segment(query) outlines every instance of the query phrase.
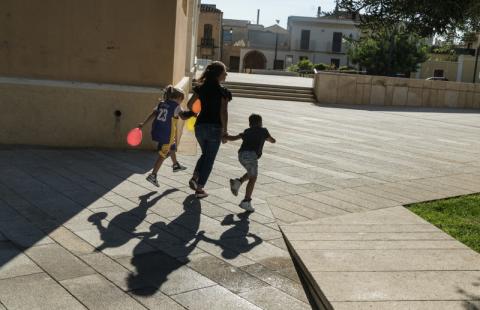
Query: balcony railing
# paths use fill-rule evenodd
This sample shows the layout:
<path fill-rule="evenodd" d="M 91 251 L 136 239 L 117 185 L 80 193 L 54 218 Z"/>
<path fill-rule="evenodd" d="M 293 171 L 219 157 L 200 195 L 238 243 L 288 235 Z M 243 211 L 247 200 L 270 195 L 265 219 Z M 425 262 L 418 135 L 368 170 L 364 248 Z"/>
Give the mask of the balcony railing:
<path fill-rule="evenodd" d="M 201 47 L 214 48 L 215 44 L 214 43 L 214 39 L 212 38 L 202 38 L 201 41 Z"/>

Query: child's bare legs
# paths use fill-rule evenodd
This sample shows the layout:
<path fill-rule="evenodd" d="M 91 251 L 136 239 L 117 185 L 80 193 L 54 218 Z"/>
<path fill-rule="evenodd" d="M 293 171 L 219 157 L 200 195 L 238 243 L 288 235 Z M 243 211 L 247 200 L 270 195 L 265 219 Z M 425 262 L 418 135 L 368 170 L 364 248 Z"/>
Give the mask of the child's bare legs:
<path fill-rule="evenodd" d="M 179 163 L 176 156 L 176 145 L 173 145 L 170 152 L 171 161 L 172 159 L 172 164 L 173 172 L 183 171 L 187 169 L 187 168 Z"/>
<path fill-rule="evenodd" d="M 177 165 L 178 163 L 176 155 L 176 152 L 175 151 L 171 151 L 170 155 L 172 162 L 173 165 Z"/>
<path fill-rule="evenodd" d="M 158 172 L 165 159 L 161 156 L 159 156 L 156 161 L 153 168 L 152 173 L 153 175 L 157 175 Z"/>
<path fill-rule="evenodd" d="M 158 150 L 159 150 L 158 155 L 158 157 L 154 164 L 154 166 L 151 174 L 146 177 L 147 181 L 148 181 L 157 187 L 159 187 L 159 184 L 157 180 L 157 174 L 163 163 L 166 158 L 169 157 L 170 149 L 170 145 L 159 145 Z"/>
<path fill-rule="evenodd" d="M 252 196 L 252 195 L 255 185 L 257 178 L 258 177 L 254 176 L 249 177 L 248 175 L 244 175 L 241 180 L 243 180 L 245 176 L 247 177 L 248 181 L 246 188 L 245 199 L 243 200 L 250 201 Z"/>
<path fill-rule="evenodd" d="M 246 188 L 245 197 L 241 203 L 240 202 L 240 207 L 249 212 L 253 212 L 256 210 L 251 206 L 252 195 L 255 185 L 257 178 L 257 176 L 250 176 L 246 173 L 245 175 L 235 181 L 236 180 L 231 180 L 231 182 L 232 192 L 236 194 L 241 185 L 245 182 L 248 182 Z"/>

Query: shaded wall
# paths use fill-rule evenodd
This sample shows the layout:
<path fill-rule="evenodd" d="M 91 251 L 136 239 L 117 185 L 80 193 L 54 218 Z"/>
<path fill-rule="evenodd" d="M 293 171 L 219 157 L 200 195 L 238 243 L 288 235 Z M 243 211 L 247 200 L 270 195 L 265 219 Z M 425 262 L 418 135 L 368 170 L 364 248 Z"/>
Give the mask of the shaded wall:
<path fill-rule="evenodd" d="M 175 42 L 175 35 L 186 37 L 182 27 L 186 18 L 182 6 L 191 1 L 175 0 L 61 0 L 1 0 L 0 5 L 0 75 L 61 80 L 69 80 L 137 85 L 164 85 L 177 82 L 180 74 L 175 74 L 176 82 L 173 78 L 173 73 L 177 66 L 181 67 L 182 60 L 176 61 L 174 67 L 175 52 L 174 47 L 183 47 L 185 43 Z M 177 14 L 184 15 L 176 19 Z"/>
<path fill-rule="evenodd" d="M 198 0 L 63 0 L 2 0 L 0 4 L 0 93 L 0 123 L 4 129 L 0 130 L 0 144 L 15 144 L 44 145 L 62 147 L 93 147 L 128 148 L 125 140 L 126 134 L 150 113 L 162 94 L 162 88 L 168 84 L 178 85 L 188 94 L 190 86 L 190 65 L 194 47 L 189 41 L 193 37 L 191 20 Z M 153 148 L 148 125 L 144 132 L 145 136 L 143 148 Z M 193 139 L 187 135 L 182 140 L 194 148 Z"/>
<path fill-rule="evenodd" d="M 326 72 L 322 72 L 315 75 L 314 86 L 315 94 L 319 103 L 324 104 L 355 105 L 401 106 L 446 108 L 473 108 L 480 109 L 480 84 L 437 81 L 428 81 L 424 80 L 346 74 Z"/>

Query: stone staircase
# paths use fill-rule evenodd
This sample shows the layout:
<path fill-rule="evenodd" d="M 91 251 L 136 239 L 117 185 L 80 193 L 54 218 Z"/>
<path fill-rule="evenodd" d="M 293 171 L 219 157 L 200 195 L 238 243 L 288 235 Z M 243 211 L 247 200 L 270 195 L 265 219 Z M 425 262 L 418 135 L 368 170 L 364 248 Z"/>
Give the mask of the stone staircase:
<path fill-rule="evenodd" d="M 234 97 L 241 97 L 276 100 L 308 102 L 317 102 L 312 88 L 277 85 L 255 84 L 232 82 L 226 82 L 224 85 L 231 91 Z"/>
<path fill-rule="evenodd" d="M 303 87 L 279 85 L 257 84 L 238 82 L 225 82 L 223 85 L 231 91 L 234 97 L 241 97 L 261 99 L 278 100 L 290 101 L 309 102 L 313 103 L 317 102 L 316 98 L 313 91 L 313 88 L 309 87 Z M 198 84 L 195 81 L 194 86 Z"/>

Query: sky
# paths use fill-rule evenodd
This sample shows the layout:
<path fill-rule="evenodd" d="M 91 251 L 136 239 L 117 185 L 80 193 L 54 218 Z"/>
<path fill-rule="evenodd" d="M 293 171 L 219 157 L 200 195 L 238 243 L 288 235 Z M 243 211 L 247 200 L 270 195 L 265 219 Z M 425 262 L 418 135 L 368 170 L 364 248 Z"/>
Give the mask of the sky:
<path fill-rule="evenodd" d="M 202 4 L 216 4 L 218 8 L 224 12 L 224 19 L 238 19 L 249 20 L 256 24 L 257 9 L 261 9 L 260 16 L 260 25 L 269 26 L 275 24 L 277 19 L 280 20 L 280 25 L 286 28 L 288 16 L 294 15 L 299 16 L 316 16 L 318 6 L 321 6 L 322 11 L 330 11 L 334 9 L 335 5 L 335 0 L 201 0 Z"/>

